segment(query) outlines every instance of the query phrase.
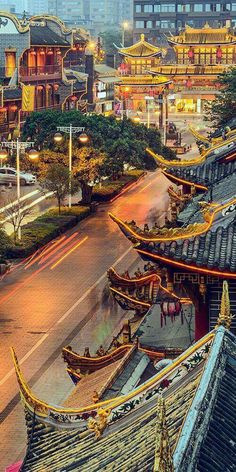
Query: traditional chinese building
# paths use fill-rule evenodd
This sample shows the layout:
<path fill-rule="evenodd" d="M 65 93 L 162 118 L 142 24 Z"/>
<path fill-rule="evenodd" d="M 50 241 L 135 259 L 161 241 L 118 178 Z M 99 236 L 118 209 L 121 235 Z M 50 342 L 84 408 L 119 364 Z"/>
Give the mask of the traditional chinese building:
<path fill-rule="evenodd" d="M 235 309 L 236 270 L 234 253 L 236 249 L 235 220 L 236 201 L 235 196 L 236 170 L 236 150 L 235 137 L 233 136 L 212 145 L 199 156 L 192 160 L 178 161 L 167 161 L 160 156 L 156 156 L 149 150 L 150 154 L 156 157 L 165 176 L 176 185 L 177 189 L 170 187 L 169 191 L 170 201 L 169 220 L 173 222 L 162 228 L 155 227 L 149 229 L 146 224 L 143 231 L 134 221 L 130 223 L 124 222 L 115 216 L 111 215 L 122 231 L 134 245 L 138 253 L 142 258 L 156 264 L 162 279 L 162 284 L 175 294 L 184 288 L 195 307 L 195 338 L 198 339 L 215 325 L 217 313 L 219 309 L 220 295 L 223 279 L 227 278 L 232 299 L 232 303 Z"/>
<path fill-rule="evenodd" d="M 27 113 L 34 110 L 55 109 L 71 109 L 80 107 L 81 101 L 86 93 L 86 76 L 78 74 L 77 69 L 84 61 L 87 37 L 81 35 L 79 31 L 68 30 L 58 18 L 46 15 L 20 20 L 10 13 L 2 12 L 0 16 L 1 25 L 0 32 L 0 60 L 1 84 L 0 131 L 8 133 L 20 125 L 24 120 Z"/>
<path fill-rule="evenodd" d="M 128 110 L 135 111 L 146 111 L 148 106 L 146 96 L 152 97 L 157 105 L 159 96 L 163 91 L 170 81 L 170 80 L 163 76 L 154 76 L 149 73 L 150 70 L 156 68 L 160 62 L 161 58 L 165 55 L 165 50 L 151 44 L 146 41 L 144 36 L 142 33 L 140 41 L 129 47 L 119 49 L 118 51 L 122 59 L 122 61 L 119 67 L 120 82 L 117 86 L 117 95 L 121 104 L 121 111 L 128 114 Z"/>
<path fill-rule="evenodd" d="M 147 354 L 138 350 L 137 344 L 125 347 L 125 354 L 82 379 L 62 406 L 55 406 L 37 398 L 31 390 L 23 376 L 14 351 L 13 358 L 22 400 L 24 405 L 28 439 L 26 455 L 20 467 L 21 472 L 48 470 L 55 472 L 62 469 L 66 471 L 86 471 L 96 472 L 104 470 L 135 470 L 163 472 L 183 472 L 191 470 L 205 471 L 231 469 L 235 463 L 235 405 L 236 399 L 234 386 L 236 379 L 236 338 L 229 330 L 232 318 L 227 283 L 224 281 L 219 314 L 216 327 L 173 361 L 159 371 L 141 379 L 139 384 L 135 383 L 138 361 L 147 370 L 149 362 Z M 93 391 L 94 387 L 99 388 L 101 393 L 100 397 Z M 104 356 L 99 359 L 100 363 L 107 360 Z"/>
<path fill-rule="evenodd" d="M 215 97 L 217 93 L 217 77 L 236 63 L 236 38 L 227 27 L 213 28 L 206 24 L 202 29 L 194 28 L 187 26 L 184 31 L 177 36 L 168 36 L 168 42 L 175 53 L 176 63 L 160 64 L 151 70 L 155 73 L 160 74 L 173 80 L 174 87 L 169 96 L 169 110 L 173 112 L 194 113 L 203 113 L 206 102 L 212 101 Z"/>

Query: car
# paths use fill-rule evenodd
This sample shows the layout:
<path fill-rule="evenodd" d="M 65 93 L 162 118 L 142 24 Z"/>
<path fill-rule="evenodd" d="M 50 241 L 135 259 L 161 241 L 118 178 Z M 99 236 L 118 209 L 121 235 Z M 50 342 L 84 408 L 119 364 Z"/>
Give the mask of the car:
<path fill-rule="evenodd" d="M 3 184 L 9 184 L 16 185 L 17 183 L 17 173 L 16 169 L 9 167 L 0 167 L 0 185 Z M 27 185 L 32 185 L 36 183 L 37 181 L 36 177 L 32 174 L 30 173 L 20 172 L 20 185 L 24 186 Z"/>

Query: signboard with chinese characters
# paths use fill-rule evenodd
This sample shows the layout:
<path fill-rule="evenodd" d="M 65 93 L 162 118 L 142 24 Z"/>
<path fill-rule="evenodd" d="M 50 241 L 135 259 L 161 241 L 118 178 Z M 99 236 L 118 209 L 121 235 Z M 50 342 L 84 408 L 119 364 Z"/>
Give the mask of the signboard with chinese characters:
<path fill-rule="evenodd" d="M 6 17 L 2 16 L 0 16 L 0 34 L 18 34 L 19 32 L 14 22 L 10 19 Z"/>

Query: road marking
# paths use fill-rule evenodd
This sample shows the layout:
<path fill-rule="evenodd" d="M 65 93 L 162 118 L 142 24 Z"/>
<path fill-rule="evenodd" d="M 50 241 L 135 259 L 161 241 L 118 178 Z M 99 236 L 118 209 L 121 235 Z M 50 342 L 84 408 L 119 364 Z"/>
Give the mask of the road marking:
<path fill-rule="evenodd" d="M 41 251 L 39 255 L 37 255 L 38 251 L 34 255 L 38 257 L 32 257 L 30 260 L 24 267 L 25 271 L 27 269 L 42 258 L 43 256 L 47 254 L 51 251 L 63 241 L 66 237 L 67 236 L 63 236 L 56 240 L 52 241 L 52 242 L 48 247 L 48 243 L 43 251 Z"/>
<path fill-rule="evenodd" d="M 41 191 L 38 189 L 37 189 L 31 192 L 26 194 L 20 198 L 20 200 L 21 202 L 26 200 L 34 195 L 35 195 Z M 0 208 L 0 213 L 2 213 L 7 209 L 16 204 L 17 204 L 17 200 L 16 200 L 12 202 L 3 207 Z"/>
<path fill-rule="evenodd" d="M 56 262 L 52 265 L 50 269 L 53 270 L 55 268 L 67 257 L 76 249 L 84 243 L 88 238 L 88 236 L 85 237 L 85 238 L 75 245 L 68 251 Z"/>
<path fill-rule="evenodd" d="M 53 192 L 49 192 L 35 200 L 31 203 L 30 204 L 25 206 L 22 210 L 22 211 L 20 209 L 20 213 L 25 210 L 30 209 L 35 206 L 39 203 L 47 198 L 52 196 L 53 194 Z M 2 222 L 1 220 L 1 224 L 7 223 L 11 218 L 11 216 L 6 217 Z M 15 203 L 17 203 L 16 201 Z"/>
<path fill-rule="evenodd" d="M 146 189 L 150 186 L 155 182 L 157 178 L 159 178 L 161 172 L 160 171 L 159 169 L 157 172 L 158 175 L 149 183 L 144 187 L 137 192 L 138 193 L 140 193 Z"/>
<path fill-rule="evenodd" d="M 52 256 L 59 251 L 65 246 L 73 239 L 78 235 L 78 232 L 76 231 L 69 237 L 68 238 L 64 237 L 62 242 L 61 240 L 60 243 L 55 249 L 55 244 L 52 248 L 51 246 L 51 251 L 40 260 L 39 265 L 41 265 L 48 260 Z"/>
<path fill-rule="evenodd" d="M 97 281 L 83 294 L 61 318 L 57 321 L 56 325 L 60 324 L 65 319 L 69 316 L 78 305 L 90 294 L 92 290 L 94 290 L 107 275 L 107 271 L 105 271 Z M 22 365 L 45 340 L 49 335 L 50 331 L 54 331 L 55 327 L 55 325 L 50 329 L 48 333 L 44 334 L 36 343 L 31 349 L 31 350 L 27 352 L 23 358 L 18 361 Z M 13 367 L 3 378 L 0 382 L 0 386 L 1 386 L 15 373 L 15 369 Z M 122 260 L 133 248 L 131 245 L 124 253 L 123 255 L 118 258 L 112 266 L 114 267 L 119 264 Z M 41 268 L 40 271 L 42 270 Z"/>

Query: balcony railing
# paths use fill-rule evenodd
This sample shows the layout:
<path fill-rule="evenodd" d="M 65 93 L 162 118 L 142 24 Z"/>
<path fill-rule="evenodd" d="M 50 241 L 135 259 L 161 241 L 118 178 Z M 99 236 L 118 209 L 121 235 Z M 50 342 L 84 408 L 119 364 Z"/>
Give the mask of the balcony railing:
<path fill-rule="evenodd" d="M 55 78 L 60 78 L 62 75 L 62 67 L 58 65 L 49 65 L 45 66 L 38 66 L 33 67 L 21 66 L 20 69 L 20 75 L 22 79 L 38 80 L 40 78 L 42 79 L 43 77 L 48 78 L 49 76 Z"/>

